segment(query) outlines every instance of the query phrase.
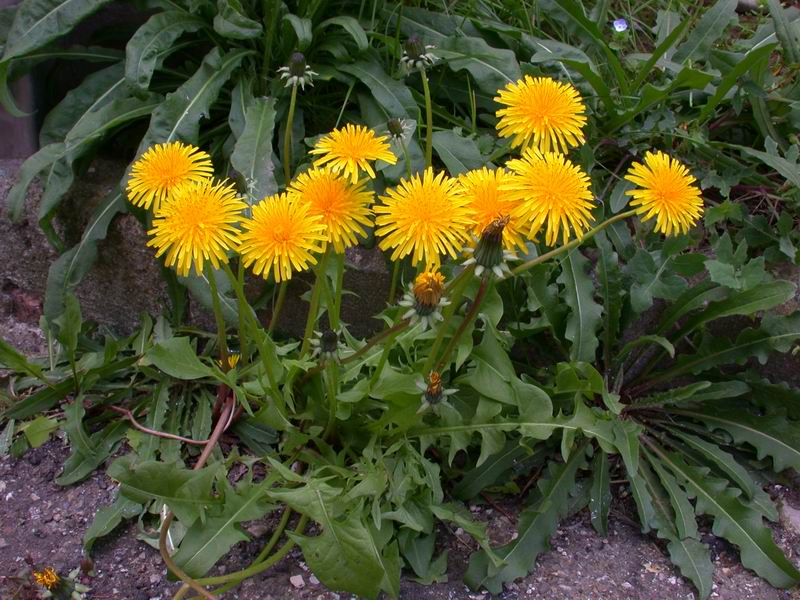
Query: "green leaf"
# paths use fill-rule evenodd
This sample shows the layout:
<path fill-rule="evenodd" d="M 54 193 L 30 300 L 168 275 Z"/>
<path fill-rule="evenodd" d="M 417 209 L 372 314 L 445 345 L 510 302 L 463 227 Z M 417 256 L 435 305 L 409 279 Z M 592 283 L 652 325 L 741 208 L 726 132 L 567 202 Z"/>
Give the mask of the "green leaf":
<path fill-rule="evenodd" d="M 217 5 L 217 13 L 214 18 L 213 25 L 216 32 L 226 38 L 236 40 L 243 40 L 256 39 L 262 36 L 263 29 L 260 23 L 246 16 L 246 10 L 238 0 L 218 0 Z"/>
<path fill-rule="evenodd" d="M 2 63 L 12 58 L 21 56 L 39 48 L 67 33 L 82 20 L 90 15 L 109 2 L 109 0 L 23 0 L 16 12 L 14 20 L 5 42 Z"/>
<path fill-rule="evenodd" d="M 66 295 L 74 290 L 95 263 L 98 251 L 98 243 L 106 237 L 109 226 L 116 215 L 127 210 L 127 205 L 123 193 L 117 188 L 102 200 L 95 210 L 83 232 L 80 242 L 65 252 L 50 265 L 44 299 L 44 316 L 51 320 L 64 312 Z"/>
<path fill-rule="evenodd" d="M 800 573 L 773 542 L 770 531 L 763 523 L 761 514 L 747 507 L 738 499 L 739 491 L 726 486 L 724 481 L 709 476 L 709 469 L 689 466 L 678 454 L 654 450 L 676 475 L 684 481 L 687 488 L 696 498 L 696 510 L 702 514 L 708 514 L 714 517 L 713 533 L 728 540 L 739 548 L 743 566 L 753 570 L 774 586 L 788 588 L 800 582 Z"/>
<path fill-rule="evenodd" d="M 36 448 L 40 446 L 48 440 L 51 433 L 59 427 L 59 422 L 55 419 L 42 415 L 31 421 L 22 425 L 19 429 L 23 432 L 31 448 Z"/>
<path fill-rule="evenodd" d="M 685 281 L 668 268 L 673 259 L 673 256 L 665 256 L 663 252 L 650 252 L 644 249 L 639 249 L 627 265 L 626 271 L 634 281 L 630 288 L 631 306 L 636 313 L 642 313 L 652 305 L 654 297 L 670 300 L 676 299 L 686 289 L 687 285 Z"/>
<path fill-rule="evenodd" d="M 200 124 L 203 118 L 207 117 L 211 106 L 218 96 L 220 91 L 244 58 L 253 52 L 241 49 L 232 50 L 221 56 L 219 48 L 214 48 L 204 58 L 199 68 L 189 79 L 166 98 L 153 112 L 148 129 L 140 144 L 137 154 L 141 154 L 155 143 L 165 143 L 178 140 L 197 144 Z"/>
<path fill-rule="evenodd" d="M 152 364 L 166 373 L 178 379 L 187 380 L 198 379 L 212 375 L 213 371 L 199 359 L 188 337 L 173 337 L 157 344 L 147 352 L 146 359 Z"/>
<path fill-rule="evenodd" d="M 206 467 L 199 470 L 190 470 L 175 462 L 168 463 L 151 461 L 137 463 L 131 455 L 113 461 L 107 472 L 110 477 L 120 482 L 120 493 L 135 502 L 144 503 L 155 500 L 166 504 L 187 527 L 199 518 L 205 518 L 208 511 L 223 504 L 222 498 L 212 496 L 212 481 L 217 470 L 216 466 Z"/>
<path fill-rule="evenodd" d="M 474 590 L 485 588 L 494 594 L 502 592 L 502 584 L 524 576 L 532 569 L 538 556 L 548 548 L 548 539 L 555 531 L 560 520 L 565 518 L 569 506 L 568 499 L 575 486 L 576 473 L 585 461 L 584 455 L 586 444 L 584 441 L 571 455 L 566 463 L 549 462 L 545 475 L 537 482 L 537 498 L 534 504 L 520 512 L 518 527 L 519 536 L 511 542 L 495 550 L 496 554 L 507 563 L 499 568 L 494 566 L 485 550 L 480 550 L 471 556 L 464 580 L 467 585 Z"/>
<path fill-rule="evenodd" d="M 317 30 L 321 32 L 323 30 L 334 25 L 338 26 L 345 30 L 353 39 L 356 43 L 358 50 L 362 51 L 367 49 L 369 45 L 369 41 L 363 28 L 354 17 L 344 15 L 330 18 L 323 21 L 317 26 Z"/>
<path fill-rule="evenodd" d="M 62 101 L 57 104 L 46 116 L 42 125 L 39 135 L 40 147 L 63 141 L 70 130 L 88 113 L 96 110 L 112 101 L 123 97 L 129 93 L 124 78 L 124 66 L 121 61 L 89 75 L 78 85 L 67 93 Z"/>
<path fill-rule="evenodd" d="M 488 94 L 495 95 L 499 89 L 511 83 L 521 79 L 521 71 L 515 55 L 511 50 L 494 48 L 488 45 L 484 39 L 476 37 L 467 37 L 460 36 L 448 38 L 436 47 L 436 56 L 444 60 L 449 68 L 454 71 L 467 70 L 472 76 L 480 89 Z"/>
<path fill-rule="evenodd" d="M 709 302 L 722 299 L 726 296 L 726 291 L 718 285 L 709 281 L 703 281 L 689 288 L 682 294 L 665 310 L 660 323 L 655 333 L 662 336 L 666 334 L 682 317 L 691 312 L 700 308 L 705 308 Z"/>
<path fill-rule="evenodd" d="M 736 444 L 748 443 L 755 448 L 759 459 L 769 456 L 773 461 L 775 469 L 778 473 L 788 467 L 796 469 L 800 468 L 800 434 L 792 421 L 788 420 L 782 415 L 764 415 L 755 413 L 747 409 L 751 406 L 747 403 L 728 400 L 707 404 L 696 410 L 675 410 L 671 412 L 696 419 L 712 429 L 721 429 L 729 433 Z"/>
<path fill-rule="evenodd" d="M 78 339 L 81 329 L 82 323 L 82 319 L 79 301 L 72 293 L 65 294 L 65 310 L 53 323 L 57 325 L 56 338 L 62 346 L 68 358 L 74 362 L 78 344 Z"/>
<path fill-rule="evenodd" d="M 252 417 L 248 416 L 236 422 L 232 430 L 247 446 L 250 450 L 258 456 L 264 456 L 269 454 L 273 451 L 273 447 L 278 441 L 279 437 L 276 431 L 266 422 L 269 417 L 269 411 L 262 409 Z"/>
<path fill-rule="evenodd" d="M 482 167 L 486 164 L 475 141 L 464 137 L 454 130 L 434 131 L 432 138 L 433 147 L 440 158 L 452 176 Z"/>
<path fill-rule="evenodd" d="M 503 562 L 494 552 L 491 548 L 489 540 L 486 531 L 486 524 L 474 521 L 471 514 L 463 505 L 452 503 L 438 505 L 432 505 L 431 509 L 435 517 L 441 521 L 449 521 L 473 537 L 479 545 L 494 567 L 502 566 Z"/>
<path fill-rule="evenodd" d="M 668 494 L 673 511 L 674 521 L 677 531 L 679 539 L 693 538 L 698 539 L 698 530 L 694 510 L 685 491 L 679 486 L 677 481 L 673 475 L 667 470 L 657 458 L 651 457 L 650 463 L 659 479 L 660 482 Z"/>
<path fill-rule="evenodd" d="M 590 516 L 591 522 L 595 530 L 603 537 L 607 537 L 608 533 L 608 516 L 612 499 L 610 485 L 609 466 L 608 455 L 600 449 L 595 454 L 592 465 L 592 482 L 589 503 Z"/>
<path fill-rule="evenodd" d="M 240 523 L 260 518 L 266 514 L 270 507 L 266 500 L 266 487 L 263 482 L 256 484 L 246 480 L 235 488 L 223 477 L 220 491 L 224 500 L 219 514 L 209 514 L 204 521 L 196 520 L 187 531 L 174 558 L 176 564 L 192 577 L 200 577 L 206 574 L 220 558 L 226 554 L 234 544 L 251 539 L 243 531 Z"/>
<path fill-rule="evenodd" d="M 163 430 L 164 421 L 166 416 L 168 406 L 170 405 L 170 386 L 162 382 L 158 386 L 154 393 L 152 400 L 150 404 L 145 426 L 154 430 L 159 431 Z M 142 462 L 156 459 L 156 452 L 160 447 L 162 439 L 156 436 L 146 435 L 137 448 L 137 453 L 136 457 L 138 461 Z"/>
<path fill-rule="evenodd" d="M 629 352 L 635 348 L 643 345 L 656 344 L 660 346 L 673 358 L 675 354 L 675 350 L 674 346 L 670 341 L 663 337 L 658 335 L 648 335 L 637 338 L 628 343 L 619 351 L 618 356 L 620 358 L 626 356 Z"/>
<path fill-rule="evenodd" d="M 564 300 L 571 310 L 566 326 L 565 338 L 571 342 L 570 356 L 571 360 L 594 363 L 598 341 L 596 333 L 601 321 L 602 307 L 593 299 L 594 285 L 588 273 L 589 261 L 577 250 L 568 253 L 562 261 L 562 271 L 557 280 L 564 288 Z"/>
<path fill-rule="evenodd" d="M 715 4 L 706 10 L 695 27 L 689 34 L 685 42 L 678 47 L 671 59 L 677 63 L 682 63 L 687 60 L 699 61 L 705 59 L 711 46 L 718 38 L 722 36 L 727 28 L 736 18 L 735 10 L 737 5 L 737 0 L 718 0 Z"/>
<path fill-rule="evenodd" d="M 749 147 L 730 144 L 729 147 L 737 149 L 746 154 L 760 160 L 768 166 L 774 169 L 782 176 L 797 187 L 800 187 L 800 169 L 798 169 L 798 164 L 796 154 L 793 162 L 779 155 L 777 149 L 773 148 L 767 152 L 759 151 Z M 769 141 L 774 146 L 775 142 L 768 137 L 765 143 L 769 149 Z"/>
<path fill-rule="evenodd" d="M 653 68 L 662 56 L 668 56 L 672 48 L 681 39 L 686 28 L 692 19 L 687 19 L 682 21 L 667 34 L 659 43 L 639 69 L 639 71 L 631 85 L 631 89 L 639 89 L 649 75 L 653 72 Z M 667 14 L 659 10 L 659 18 L 663 14 Z"/>
<path fill-rule="evenodd" d="M 391 78 L 377 61 L 360 61 L 355 63 L 338 65 L 338 69 L 353 76 L 367 87 L 375 99 L 385 110 L 390 117 L 414 119 L 418 117 L 418 107 L 408 87 L 402 82 Z"/>
<path fill-rule="evenodd" d="M 4 456 L 7 455 L 11 447 L 13 438 L 15 431 L 15 419 L 12 418 L 7 421 L 6 425 L 0 434 L 0 456 Z"/>
<path fill-rule="evenodd" d="M 483 490 L 499 481 L 507 481 L 509 472 L 522 460 L 530 455 L 531 451 L 517 440 L 508 440 L 505 447 L 499 452 L 495 453 L 478 466 L 466 472 L 463 477 L 453 488 L 453 496 L 462 500 L 468 500 L 476 496 Z"/>
<path fill-rule="evenodd" d="M 696 436 L 673 429 L 671 433 L 700 455 L 708 464 L 726 476 L 742 490 L 748 498 L 754 498 L 756 486 L 748 471 L 737 462 L 734 456 L 724 451 L 716 444 L 708 442 Z"/>
<path fill-rule="evenodd" d="M 148 88 L 154 72 L 176 46 L 176 41 L 184 34 L 188 32 L 194 32 L 205 26 L 203 19 L 183 11 L 172 11 L 158 13 L 150 17 L 134 34 L 126 45 L 125 78 L 128 84 L 134 88 L 144 90 Z"/>
<path fill-rule="evenodd" d="M 275 98 L 255 98 L 246 110 L 244 130 L 237 140 L 230 158 L 231 164 L 243 177 L 246 185 L 248 199 L 252 205 L 273 194 L 277 191 L 272 159 L 273 151 L 273 137 L 275 125 Z"/>
<path fill-rule="evenodd" d="M 51 386 L 46 387 L 40 390 L 20 401 L 16 402 L 13 406 L 3 413 L 3 418 L 25 418 L 51 408 L 64 398 L 71 392 L 75 391 L 75 383 L 71 377 Z"/>
<path fill-rule="evenodd" d="M 600 254 L 597 263 L 597 275 L 599 286 L 599 294 L 602 300 L 603 310 L 603 344 L 604 364 L 608 367 L 611 362 L 612 351 L 617 342 L 623 302 L 623 293 L 621 271 L 619 265 L 619 258 L 604 232 L 601 232 L 594 237 Z"/>
<path fill-rule="evenodd" d="M 45 380 L 42 370 L 39 366 L 29 362 L 25 356 L 18 351 L 0 336 L 0 365 L 17 372 L 27 374 L 43 381 Z"/>
<path fill-rule="evenodd" d="M 635 399 L 634 403 L 637 407 L 648 406 L 655 406 L 674 405 L 692 401 L 698 393 L 711 387 L 712 383 L 708 381 L 701 381 L 683 386 L 673 388 L 644 397 Z"/>
<path fill-rule="evenodd" d="M 83 427 L 83 418 L 85 413 L 81 399 L 77 399 L 65 407 L 66 422 L 64 428 L 69 438 L 72 448 L 72 453 L 65 463 L 62 472 L 55 481 L 59 485 L 66 486 L 77 482 L 87 477 L 110 456 L 117 444 L 123 437 L 127 427 L 124 421 L 115 421 L 90 436 Z"/>
<path fill-rule="evenodd" d="M 297 46 L 299 51 L 304 52 L 310 45 L 313 38 L 312 27 L 312 23 L 310 19 L 299 17 L 296 15 L 290 13 L 283 16 L 283 21 L 289 24 L 294 32 L 297 39 Z"/>
<path fill-rule="evenodd" d="M 83 536 L 83 547 L 86 552 L 90 552 L 93 545 L 96 540 L 109 534 L 124 520 L 130 519 L 140 514 L 143 509 L 142 505 L 127 498 L 119 493 L 111 505 L 102 507 L 97 511 L 93 520 Z"/>
<path fill-rule="evenodd" d="M 788 10 L 784 10 L 781 4 L 778 0 L 767 0 L 767 4 L 769 11 L 774 23 L 775 33 L 785 54 L 786 62 L 796 64 L 800 63 L 800 34 L 797 33 L 797 26 L 793 27 L 787 15 Z"/>

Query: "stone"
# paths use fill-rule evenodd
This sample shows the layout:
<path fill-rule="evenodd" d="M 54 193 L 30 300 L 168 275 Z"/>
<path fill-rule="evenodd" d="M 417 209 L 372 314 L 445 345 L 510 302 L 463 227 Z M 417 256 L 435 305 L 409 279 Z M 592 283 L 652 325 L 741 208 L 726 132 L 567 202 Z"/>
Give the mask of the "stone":
<path fill-rule="evenodd" d="M 304 579 L 302 575 L 294 575 L 290 577 L 290 582 L 292 586 L 298 589 L 301 589 L 305 587 L 305 583 Z"/>
<path fill-rule="evenodd" d="M 780 510 L 780 520 L 785 527 L 792 529 L 796 533 L 800 533 L 800 510 L 794 508 L 785 501 L 781 503 Z"/>

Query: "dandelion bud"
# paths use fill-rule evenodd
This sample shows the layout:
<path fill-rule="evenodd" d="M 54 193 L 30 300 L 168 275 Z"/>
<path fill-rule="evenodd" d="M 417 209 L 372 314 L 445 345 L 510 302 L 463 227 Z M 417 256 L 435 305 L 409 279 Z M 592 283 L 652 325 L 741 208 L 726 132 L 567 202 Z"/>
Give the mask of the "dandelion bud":
<path fill-rule="evenodd" d="M 492 271 L 498 278 L 510 272 L 505 260 L 515 256 L 504 249 L 503 240 L 503 232 L 511 218 L 507 215 L 491 221 L 483 230 L 477 244 L 474 249 L 466 249 L 467 252 L 471 252 L 473 256 L 464 264 L 476 264 L 476 275 L 481 276 L 485 270 Z"/>
<path fill-rule="evenodd" d="M 311 70 L 307 64 L 305 56 L 300 52 L 294 52 L 290 57 L 287 65 L 279 68 L 278 71 L 281 75 L 281 79 L 286 80 L 285 88 L 299 85 L 303 89 L 306 84 L 313 86 L 313 77 L 318 74 Z"/>
<path fill-rule="evenodd" d="M 400 306 L 411 307 L 411 309 L 405 313 L 404 318 L 409 318 L 412 322 L 421 321 L 424 329 L 437 321 L 441 321 L 443 318 L 439 309 L 450 303 L 443 297 L 444 289 L 444 277 L 438 271 L 430 271 L 418 275 L 410 289 L 399 303 Z"/>
<path fill-rule="evenodd" d="M 446 398 L 456 392 L 456 389 L 445 389 L 443 385 L 440 373 L 436 371 L 432 371 L 429 375 L 427 383 L 423 381 L 418 381 L 417 386 L 422 392 L 422 404 L 418 412 L 419 413 L 423 412 L 431 406 L 435 406 L 441 404 L 446 403 Z"/>
<path fill-rule="evenodd" d="M 436 57 L 428 51 L 435 47 L 432 45 L 425 45 L 418 36 L 414 35 L 405 40 L 403 55 L 400 62 L 410 71 L 415 69 L 419 70 L 423 70 L 428 66 L 432 65 Z"/>

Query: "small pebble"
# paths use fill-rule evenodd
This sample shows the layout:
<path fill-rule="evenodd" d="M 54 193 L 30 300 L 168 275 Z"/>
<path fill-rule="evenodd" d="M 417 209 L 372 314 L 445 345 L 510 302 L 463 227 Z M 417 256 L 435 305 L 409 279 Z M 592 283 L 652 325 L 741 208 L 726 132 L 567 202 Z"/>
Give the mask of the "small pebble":
<path fill-rule="evenodd" d="M 311 576 L 310 574 L 309 582 L 310 584 L 315 586 L 320 584 L 320 582 L 316 576 L 312 574 Z"/>
<path fill-rule="evenodd" d="M 305 587 L 305 583 L 304 579 L 302 575 L 294 575 L 290 577 L 290 582 L 292 586 L 298 589 Z"/>

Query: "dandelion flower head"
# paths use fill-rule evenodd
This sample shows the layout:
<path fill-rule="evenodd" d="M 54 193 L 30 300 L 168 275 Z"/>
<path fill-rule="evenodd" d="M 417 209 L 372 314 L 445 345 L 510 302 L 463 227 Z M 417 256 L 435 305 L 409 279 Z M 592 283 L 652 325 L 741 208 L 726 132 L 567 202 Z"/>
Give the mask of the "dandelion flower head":
<path fill-rule="evenodd" d="M 322 156 L 314 161 L 315 168 L 325 165 L 334 172 L 340 172 L 355 184 L 358 180 L 359 171 L 365 171 L 372 179 L 376 176 L 370 162 L 380 160 L 394 165 L 397 160 L 396 156 L 391 152 L 387 136 L 376 136 L 374 131 L 364 126 L 359 125 L 347 124 L 344 128 L 336 129 L 320 139 L 310 153 Z"/>
<path fill-rule="evenodd" d="M 475 224 L 472 232 L 479 238 L 487 226 L 499 219 L 510 217 L 503 230 L 503 245 L 506 250 L 513 251 L 515 247 L 525 250 L 525 241 L 519 230 L 517 218 L 510 218 L 514 208 L 518 205 L 518 200 L 512 197 L 507 190 L 500 188 L 510 182 L 513 176 L 510 172 L 504 169 L 489 169 L 485 167 L 481 169 L 469 171 L 460 175 L 458 181 L 464 197 L 472 211 Z"/>

